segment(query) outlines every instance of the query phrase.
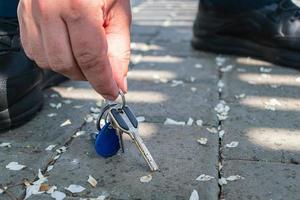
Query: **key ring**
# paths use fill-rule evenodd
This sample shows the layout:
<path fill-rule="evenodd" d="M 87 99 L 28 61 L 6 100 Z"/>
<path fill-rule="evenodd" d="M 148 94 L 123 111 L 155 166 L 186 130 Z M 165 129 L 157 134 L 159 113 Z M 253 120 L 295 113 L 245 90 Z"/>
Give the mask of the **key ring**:
<path fill-rule="evenodd" d="M 96 127 L 99 132 L 101 129 L 101 123 L 100 125 L 101 120 L 106 112 L 112 107 L 117 105 L 117 103 L 108 103 L 108 105 L 107 105 L 102 109 L 100 113 L 101 113 L 98 118 L 97 120 Z M 120 90 L 119 93 L 120 97 L 121 95 L 122 101 L 122 107 L 123 109 L 126 105 L 126 101 L 124 93 Z M 107 114 L 105 118 L 106 120 L 107 118 Z"/>

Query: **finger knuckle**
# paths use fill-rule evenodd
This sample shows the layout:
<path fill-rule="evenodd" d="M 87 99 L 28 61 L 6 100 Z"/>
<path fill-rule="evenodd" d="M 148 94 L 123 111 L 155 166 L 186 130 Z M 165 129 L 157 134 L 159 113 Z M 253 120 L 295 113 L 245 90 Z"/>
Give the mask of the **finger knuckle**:
<path fill-rule="evenodd" d="M 88 51 L 81 51 L 76 57 L 78 64 L 82 67 L 87 70 L 89 70 L 95 67 L 95 66 L 99 67 L 104 68 L 105 63 L 104 59 L 101 59 L 101 56 L 100 56 L 95 53 Z"/>

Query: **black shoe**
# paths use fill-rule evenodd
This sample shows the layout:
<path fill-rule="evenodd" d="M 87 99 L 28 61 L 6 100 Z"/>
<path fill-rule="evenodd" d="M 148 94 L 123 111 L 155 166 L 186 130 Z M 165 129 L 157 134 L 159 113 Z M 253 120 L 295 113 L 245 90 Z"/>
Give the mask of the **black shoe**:
<path fill-rule="evenodd" d="M 0 19 L 0 131 L 7 130 L 13 127 L 19 126 L 28 121 L 41 109 L 43 102 L 43 98 L 42 89 L 53 83 L 58 83 L 65 79 L 64 77 L 53 72 L 49 72 L 45 73 L 36 66 L 34 62 L 27 58 L 20 45 L 18 29 L 18 23 L 16 19 Z"/>
<path fill-rule="evenodd" d="M 194 36 L 192 40 L 192 46 L 198 50 L 205 50 L 220 53 L 247 56 L 259 58 L 277 64 L 300 69 L 300 8 L 293 4 L 291 0 L 282 0 L 277 3 L 254 10 L 240 13 L 230 13 L 200 4 L 198 14 L 193 26 Z"/>

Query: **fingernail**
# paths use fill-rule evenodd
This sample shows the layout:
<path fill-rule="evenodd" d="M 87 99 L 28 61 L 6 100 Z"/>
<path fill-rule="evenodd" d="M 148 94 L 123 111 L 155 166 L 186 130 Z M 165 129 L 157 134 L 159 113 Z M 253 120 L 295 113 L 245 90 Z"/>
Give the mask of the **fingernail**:
<path fill-rule="evenodd" d="M 127 77 L 124 77 L 124 89 L 125 91 L 123 92 L 127 93 L 128 89 L 128 84 Z"/>

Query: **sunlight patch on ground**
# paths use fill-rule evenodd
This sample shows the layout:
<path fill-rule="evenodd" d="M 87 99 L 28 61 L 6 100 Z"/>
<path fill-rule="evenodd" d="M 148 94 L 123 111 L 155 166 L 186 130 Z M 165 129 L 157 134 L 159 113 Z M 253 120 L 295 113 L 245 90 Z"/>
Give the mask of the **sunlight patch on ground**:
<path fill-rule="evenodd" d="M 243 81 L 260 85 L 268 85 L 266 84 L 275 85 L 279 85 L 296 86 L 300 86 L 300 80 L 299 76 L 290 74 L 286 75 L 271 74 L 249 73 L 243 73 L 238 75 L 238 78 Z"/>
<path fill-rule="evenodd" d="M 136 80 L 140 81 L 141 80 L 145 80 L 149 81 L 158 80 L 162 78 L 165 79 L 171 80 L 176 78 L 176 74 L 172 72 L 168 71 L 149 70 L 144 70 L 134 69 L 128 73 L 128 79 L 131 80 Z"/>
<path fill-rule="evenodd" d="M 249 140 L 255 144 L 265 148 L 276 150 L 277 150 L 300 151 L 300 130 L 277 129 L 268 128 L 250 128 L 252 129 L 248 130 L 246 134 Z"/>
<path fill-rule="evenodd" d="M 240 104 L 245 105 L 250 107 L 259 109 L 263 110 L 267 110 L 272 106 L 274 107 L 274 111 L 278 111 L 276 110 L 283 111 L 300 111 L 300 99 L 294 98 L 275 97 L 255 96 L 248 96 L 244 99 L 240 99 Z"/>
<path fill-rule="evenodd" d="M 236 60 L 237 63 L 245 65 L 249 65 L 258 66 L 256 65 L 263 66 L 273 66 L 269 63 L 264 61 L 258 60 L 248 57 L 238 57 Z"/>

